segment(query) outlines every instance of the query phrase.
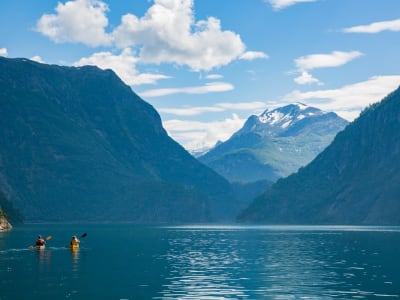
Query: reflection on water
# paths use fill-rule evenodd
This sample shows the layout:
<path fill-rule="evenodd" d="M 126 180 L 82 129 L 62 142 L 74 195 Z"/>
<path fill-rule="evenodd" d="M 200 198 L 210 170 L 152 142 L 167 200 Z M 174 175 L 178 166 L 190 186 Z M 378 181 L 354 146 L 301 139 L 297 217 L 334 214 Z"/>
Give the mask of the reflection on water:
<path fill-rule="evenodd" d="M 31 250 L 36 252 L 36 254 L 38 262 L 38 272 L 42 272 L 46 269 L 43 268 L 45 268 L 48 270 L 51 264 L 51 250 L 47 248 L 43 249 L 37 249 Z"/>
<path fill-rule="evenodd" d="M 388 257 L 389 263 L 394 263 L 393 270 L 384 269 L 385 258 L 381 256 L 383 250 L 387 251 L 388 244 L 383 245 L 376 241 L 376 235 L 367 232 L 360 240 L 354 239 L 343 231 L 331 230 L 324 232 L 293 231 L 267 232 L 235 230 L 199 230 L 187 229 L 176 230 L 169 242 L 170 246 L 165 258 L 170 267 L 169 276 L 159 299 L 364 299 L 386 297 L 400 298 L 399 278 L 393 283 L 394 276 L 400 276 L 399 261 L 393 261 L 395 256 Z M 397 231 L 395 248 L 399 249 L 399 240 Z"/>
<path fill-rule="evenodd" d="M 80 249 L 78 248 L 70 248 L 69 250 L 71 254 L 71 258 L 72 270 L 75 277 L 78 276 L 79 266 Z"/>
<path fill-rule="evenodd" d="M 168 279 L 170 283 L 165 285 L 166 290 L 163 293 L 163 299 L 202 299 L 212 297 L 224 297 L 224 299 L 235 299 L 245 295 L 244 287 L 240 284 L 243 278 L 236 278 L 235 269 L 239 269 L 244 262 L 240 255 L 237 241 L 233 240 L 228 240 L 223 232 L 207 233 L 192 232 L 189 236 L 185 235 L 181 238 L 174 239 L 170 240 L 170 249 L 166 256 L 166 260 L 171 269 Z"/>
<path fill-rule="evenodd" d="M 168 227 L 136 226 L 128 224 L 93 225 L 89 228 L 91 240 L 85 240 L 83 247 L 74 251 L 64 246 L 72 230 L 71 225 L 54 225 L 52 244 L 41 251 L 28 249 L 32 234 L 44 228 L 24 227 L 6 235 L 0 235 L 0 300 L 39 299 L 43 300 L 66 299 L 201 299 L 344 299 L 400 299 L 400 227 L 371 227 L 257 226 L 202 226 Z"/>

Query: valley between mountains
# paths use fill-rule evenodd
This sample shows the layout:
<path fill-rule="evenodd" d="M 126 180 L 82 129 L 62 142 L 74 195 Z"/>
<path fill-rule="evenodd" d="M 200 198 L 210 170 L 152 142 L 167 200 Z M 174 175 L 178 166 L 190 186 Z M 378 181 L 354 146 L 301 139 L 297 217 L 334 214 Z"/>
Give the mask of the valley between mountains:
<path fill-rule="evenodd" d="M 226 223 L 239 222 L 263 224 L 351 224 L 400 225 L 400 89 L 395 90 L 385 98 L 364 110 L 358 118 L 350 124 L 332 112 L 327 112 L 299 103 L 268 109 L 260 115 L 251 115 L 242 128 L 226 141 L 218 144 L 208 152 L 196 158 L 168 136 L 155 109 L 137 95 L 110 70 L 102 70 L 96 67 L 66 67 L 42 64 L 25 59 L 11 59 L 0 57 L 0 191 L 0 205 L 12 222 L 124 222 L 156 224 L 209 223 Z"/>

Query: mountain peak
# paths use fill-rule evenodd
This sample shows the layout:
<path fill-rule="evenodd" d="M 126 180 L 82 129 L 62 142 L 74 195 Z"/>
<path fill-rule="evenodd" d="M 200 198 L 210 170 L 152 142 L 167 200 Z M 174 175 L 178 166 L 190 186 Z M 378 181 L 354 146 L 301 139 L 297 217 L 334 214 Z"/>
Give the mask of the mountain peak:
<path fill-rule="evenodd" d="M 302 168 L 296 173 L 277 182 L 251 204 L 239 217 L 240 221 L 274 224 L 336 224 L 345 225 L 349 224 L 366 225 L 400 225 L 400 192 L 398 186 L 400 179 L 400 133 L 398 129 L 400 125 L 400 87 L 382 100 L 368 107 L 358 117 L 336 136 L 332 143 L 321 152 L 313 161 Z"/>
<path fill-rule="evenodd" d="M 319 109 L 300 103 L 294 103 L 282 107 L 266 110 L 259 116 L 253 115 L 249 117 L 242 128 L 233 135 L 230 139 L 215 147 L 207 153 L 198 158 L 203 162 L 231 181 L 247 181 L 266 180 L 274 181 L 280 177 L 286 176 L 308 163 L 330 143 L 336 134 L 349 123 L 332 112 L 325 112 Z"/>
<path fill-rule="evenodd" d="M 258 116 L 254 115 L 248 118 L 242 129 L 235 134 L 238 135 L 247 134 L 251 132 L 261 136 L 269 136 L 273 137 L 280 136 L 298 135 L 302 133 L 308 134 L 309 129 L 312 124 L 323 123 L 330 123 L 329 120 L 333 121 L 335 124 L 338 120 L 341 126 L 348 123 L 333 112 L 326 112 L 314 107 L 308 106 L 302 103 L 293 103 L 280 107 L 266 109 L 263 113 Z M 317 126 L 319 130 L 325 130 L 323 127 Z"/>
<path fill-rule="evenodd" d="M 275 127 L 287 128 L 295 122 L 303 119 L 308 117 L 319 116 L 327 113 L 314 107 L 308 106 L 302 103 L 294 103 L 285 106 L 273 109 L 268 109 L 261 114 L 258 118 L 259 122 Z"/>

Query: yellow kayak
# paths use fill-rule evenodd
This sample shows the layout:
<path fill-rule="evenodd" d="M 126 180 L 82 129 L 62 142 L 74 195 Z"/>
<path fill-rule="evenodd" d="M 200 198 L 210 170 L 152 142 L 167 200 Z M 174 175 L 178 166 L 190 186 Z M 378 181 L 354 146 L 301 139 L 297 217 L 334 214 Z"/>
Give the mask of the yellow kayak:
<path fill-rule="evenodd" d="M 36 245 L 36 249 L 39 250 L 44 250 L 45 249 L 45 245 Z"/>

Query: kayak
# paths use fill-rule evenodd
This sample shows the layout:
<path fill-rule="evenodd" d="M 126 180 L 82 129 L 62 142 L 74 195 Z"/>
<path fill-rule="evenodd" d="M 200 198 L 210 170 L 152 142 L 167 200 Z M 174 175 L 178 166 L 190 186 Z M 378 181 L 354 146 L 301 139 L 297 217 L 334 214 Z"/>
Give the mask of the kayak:
<path fill-rule="evenodd" d="M 45 249 L 45 245 L 36 245 L 36 249 L 39 250 L 44 250 Z"/>

